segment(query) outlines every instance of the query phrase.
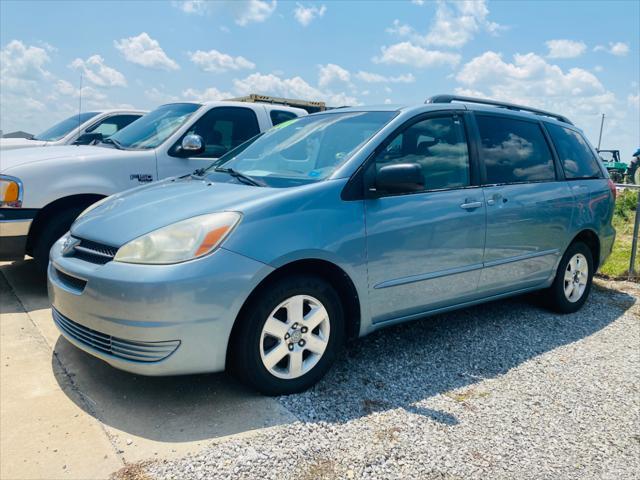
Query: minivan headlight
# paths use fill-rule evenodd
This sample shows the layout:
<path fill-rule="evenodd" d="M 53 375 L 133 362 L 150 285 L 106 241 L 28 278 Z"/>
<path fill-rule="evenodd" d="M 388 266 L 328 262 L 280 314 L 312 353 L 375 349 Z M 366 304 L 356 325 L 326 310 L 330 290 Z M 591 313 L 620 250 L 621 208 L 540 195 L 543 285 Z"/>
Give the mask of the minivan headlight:
<path fill-rule="evenodd" d="M 22 183 L 18 178 L 5 175 L 0 175 L 0 207 L 7 207 L 20 208 L 22 205 L 23 188 Z"/>
<path fill-rule="evenodd" d="M 195 217 L 166 226 L 137 238 L 122 246 L 117 252 L 114 260 L 119 262 L 143 264 L 168 264 L 179 263 L 207 255 L 217 248 L 231 232 L 239 222 L 241 218 L 241 214 L 237 212 L 220 212 Z"/>

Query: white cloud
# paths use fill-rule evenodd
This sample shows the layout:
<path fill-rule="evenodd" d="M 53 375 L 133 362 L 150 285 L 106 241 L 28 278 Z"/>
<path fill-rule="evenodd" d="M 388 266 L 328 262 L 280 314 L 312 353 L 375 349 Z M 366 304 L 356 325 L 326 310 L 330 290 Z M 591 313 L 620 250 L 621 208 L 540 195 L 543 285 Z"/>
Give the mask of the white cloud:
<path fill-rule="evenodd" d="M 413 74 L 405 74 L 394 76 L 385 76 L 380 74 L 369 72 L 363 71 L 359 71 L 355 76 L 360 80 L 369 83 L 411 83 L 415 82 L 415 78 Z"/>
<path fill-rule="evenodd" d="M 373 58 L 374 63 L 395 64 L 401 64 L 410 65 L 419 68 L 423 68 L 444 65 L 454 66 L 458 64 L 460 60 L 460 55 L 455 53 L 445 52 L 434 50 L 427 50 L 410 42 L 402 42 L 390 46 L 381 48 L 381 55 Z"/>
<path fill-rule="evenodd" d="M 156 87 L 153 87 L 144 91 L 144 96 L 156 104 L 161 104 L 175 102 L 181 99 L 180 97 L 175 95 L 170 94 L 164 91 L 164 87 L 161 84 L 162 90 Z"/>
<path fill-rule="evenodd" d="M 252 62 L 241 56 L 233 57 L 229 55 L 213 49 L 208 51 L 197 50 L 196 52 L 189 52 L 190 60 L 202 70 L 207 72 L 220 73 L 232 70 L 251 69 L 255 68 L 255 64 Z"/>
<path fill-rule="evenodd" d="M 165 53 L 158 41 L 150 37 L 146 32 L 142 32 L 141 34 L 135 37 L 124 38 L 118 41 L 114 41 L 115 48 L 119 50 L 127 61 L 148 68 L 168 70 L 177 70 L 181 67 Z"/>
<path fill-rule="evenodd" d="M 505 61 L 499 53 L 488 51 L 468 62 L 460 69 L 455 78 L 461 86 L 456 93 L 508 101 L 541 108 L 563 114 L 576 121 L 579 125 L 592 124 L 591 120 L 604 111 L 612 119 L 618 114 L 615 95 L 605 87 L 593 73 L 580 68 L 571 68 L 565 71 L 556 65 L 549 63 L 542 57 L 533 53 L 514 55 L 512 62 Z"/>
<path fill-rule="evenodd" d="M 585 43 L 566 39 L 558 39 L 554 40 L 550 40 L 546 42 L 546 46 L 548 47 L 549 51 L 547 55 L 548 58 L 574 58 L 580 56 L 585 52 L 587 47 Z"/>
<path fill-rule="evenodd" d="M 594 51 L 603 51 L 611 54 L 617 56 L 626 56 L 629 52 L 630 49 L 628 43 L 618 42 L 609 42 L 609 46 L 599 45 L 594 48 Z"/>
<path fill-rule="evenodd" d="M 85 61 L 80 58 L 76 58 L 69 66 L 70 68 L 81 71 L 86 79 L 95 85 L 104 87 L 119 86 L 123 87 L 127 86 L 126 78 L 122 73 L 115 69 L 106 65 L 102 57 L 96 54 L 91 56 Z"/>
<path fill-rule="evenodd" d="M 302 25 L 306 27 L 316 18 L 320 18 L 323 17 L 327 9 L 325 5 L 321 5 L 320 7 L 314 6 L 306 7 L 300 3 L 298 3 L 294 11 L 294 16 L 297 21 Z"/>
<path fill-rule="evenodd" d="M 263 22 L 273 14 L 277 6 L 277 0 L 220 0 L 216 1 L 206 0 L 185 0 L 181 1 L 175 0 L 171 2 L 173 6 L 178 8 L 186 14 L 204 15 L 213 13 L 225 9 L 233 15 L 236 24 L 243 26 L 253 23 Z"/>
<path fill-rule="evenodd" d="M 331 106 L 356 105 L 359 103 L 356 98 L 342 92 L 335 92 L 324 90 L 314 87 L 298 76 L 290 78 L 282 78 L 273 74 L 268 74 L 254 73 L 243 79 L 238 79 L 234 80 L 234 90 L 240 95 L 247 95 L 251 93 L 255 93 L 307 100 L 324 101 Z"/>
<path fill-rule="evenodd" d="M 6 45 L 0 52 L 0 84 L 3 90 L 27 92 L 33 88 L 35 83 L 43 79 L 49 78 L 51 74 L 45 67 L 51 60 L 47 52 L 44 48 L 33 46 L 28 46 L 18 40 L 13 40 Z"/>
<path fill-rule="evenodd" d="M 183 99 L 194 100 L 200 102 L 214 101 L 228 99 L 234 96 L 228 92 L 223 92 L 214 87 L 210 87 L 200 91 L 196 89 L 190 88 L 187 89 L 182 92 Z"/>
<path fill-rule="evenodd" d="M 631 106 L 636 108 L 640 108 L 640 94 L 629 94 L 627 98 L 628 102 Z"/>
<path fill-rule="evenodd" d="M 329 64 L 325 65 L 319 65 L 319 74 L 318 85 L 323 88 L 335 82 L 350 82 L 351 75 L 349 71 L 336 64 Z"/>
<path fill-rule="evenodd" d="M 494 34 L 504 27 L 488 20 L 489 12 L 485 0 L 468 0 L 449 2 L 443 0 L 438 2 L 435 19 L 426 34 L 421 34 L 409 25 L 403 24 L 398 20 L 394 20 L 392 27 L 388 28 L 387 32 L 403 37 L 407 37 L 414 43 L 418 45 L 454 48 L 460 48 L 466 44 L 479 32 L 483 31 Z"/>

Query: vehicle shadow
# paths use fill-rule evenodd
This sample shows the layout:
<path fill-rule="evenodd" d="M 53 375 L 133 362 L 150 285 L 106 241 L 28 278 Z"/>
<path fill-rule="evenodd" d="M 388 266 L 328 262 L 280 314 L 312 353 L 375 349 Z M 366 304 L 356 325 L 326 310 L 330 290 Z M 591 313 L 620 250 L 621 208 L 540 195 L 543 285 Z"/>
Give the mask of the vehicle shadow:
<path fill-rule="evenodd" d="M 578 314 L 556 315 L 542 309 L 532 297 L 523 297 L 492 303 L 389 328 L 352 343 L 343 352 L 329 375 L 314 388 L 301 394 L 280 397 L 278 403 L 252 392 L 225 374 L 199 375 L 176 377 L 143 377 L 119 371 L 77 349 L 60 336 L 55 346 L 55 353 L 72 379 L 72 386 L 62 378 L 58 379 L 60 386 L 80 407 L 106 424 L 133 435 L 160 441 L 179 442 L 208 439 L 268 426 L 293 422 L 295 418 L 279 408 L 282 404 L 301 421 L 343 422 L 379 411 L 401 408 L 447 425 L 455 425 L 458 421 L 454 415 L 424 405 L 431 397 L 498 376 L 545 352 L 580 340 L 604 328 L 618 318 L 637 301 L 627 293 L 595 288 L 591 299 Z"/>
<path fill-rule="evenodd" d="M 544 353 L 581 340 L 603 329 L 620 317 L 638 301 L 627 293 L 595 286 L 589 300 L 578 313 L 567 315 L 554 314 L 542 307 L 540 296 L 524 296 L 486 304 L 384 329 L 350 345 L 337 361 L 335 367 L 322 382 L 303 394 L 279 397 L 281 401 L 300 419 L 308 421 L 345 422 L 373 412 L 401 408 L 446 425 L 455 425 L 459 421 L 449 412 L 429 408 L 429 400 L 440 394 L 446 394 L 455 402 L 474 394 L 472 386 L 485 379 L 495 378 Z"/>

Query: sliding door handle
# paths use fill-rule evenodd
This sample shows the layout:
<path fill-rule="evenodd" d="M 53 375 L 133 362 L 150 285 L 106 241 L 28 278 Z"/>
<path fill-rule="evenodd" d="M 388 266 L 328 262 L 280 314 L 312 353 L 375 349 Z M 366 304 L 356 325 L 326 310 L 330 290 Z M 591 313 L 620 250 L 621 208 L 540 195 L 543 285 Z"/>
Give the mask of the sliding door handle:
<path fill-rule="evenodd" d="M 480 208 L 483 204 L 483 202 L 479 201 L 476 201 L 472 202 L 466 202 L 460 205 L 460 208 L 467 210 L 470 210 Z"/>

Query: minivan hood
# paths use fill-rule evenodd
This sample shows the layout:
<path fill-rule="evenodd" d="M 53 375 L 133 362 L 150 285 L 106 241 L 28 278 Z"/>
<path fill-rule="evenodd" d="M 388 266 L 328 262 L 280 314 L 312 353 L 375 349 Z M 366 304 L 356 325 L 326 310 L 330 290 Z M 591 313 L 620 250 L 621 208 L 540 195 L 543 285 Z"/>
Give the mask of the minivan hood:
<path fill-rule="evenodd" d="M 186 177 L 177 179 L 168 179 L 111 196 L 101 204 L 77 220 L 71 228 L 71 233 L 75 236 L 115 247 L 119 247 L 140 236 L 173 223 L 199 215 L 223 211 L 235 211 L 242 212 L 249 205 L 279 194 L 285 189 L 258 187 L 234 183 L 216 182 L 194 177 Z"/>
<path fill-rule="evenodd" d="M 39 162 L 55 160 L 64 158 L 69 159 L 87 160 L 102 156 L 113 157 L 122 154 L 126 155 L 126 151 L 106 147 L 92 146 L 53 146 L 45 148 L 26 148 L 14 150 L 2 151 L 0 159 L 0 172 L 5 172 L 21 165 Z"/>

